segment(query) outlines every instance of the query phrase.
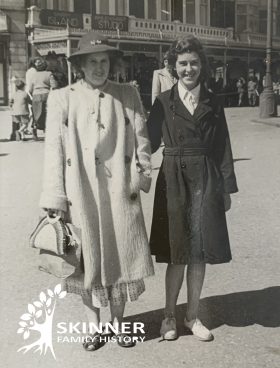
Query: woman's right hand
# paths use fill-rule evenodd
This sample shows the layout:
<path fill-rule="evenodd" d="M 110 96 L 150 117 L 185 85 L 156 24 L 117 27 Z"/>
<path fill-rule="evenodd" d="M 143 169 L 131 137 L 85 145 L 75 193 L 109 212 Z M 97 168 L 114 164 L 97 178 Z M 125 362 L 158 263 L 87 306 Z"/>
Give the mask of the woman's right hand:
<path fill-rule="evenodd" d="M 47 212 L 49 217 L 53 218 L 54 217 L 58 216 L 62 219 L 66 218 L 65 217 L 65 212 L 61 210 L 53 209 L 46 209 Z"/>

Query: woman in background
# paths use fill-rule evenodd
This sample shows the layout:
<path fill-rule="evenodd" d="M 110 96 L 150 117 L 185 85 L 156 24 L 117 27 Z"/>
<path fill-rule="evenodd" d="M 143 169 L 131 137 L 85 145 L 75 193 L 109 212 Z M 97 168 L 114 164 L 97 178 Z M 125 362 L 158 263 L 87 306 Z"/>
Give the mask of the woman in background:
<path fill-rule="evenodd" d="M 152 89 L 152 104 L 153 104 L 156 97 L 161 93 L 165 91 L 170 89 L 177 81 L 178 80 L 174 77 L 172 67 L 169 62 L 169 54 L 170 53 L 166 52 L 163 59 L 164 68 L 157 70 L 155 70 L 153 74 Z"/>

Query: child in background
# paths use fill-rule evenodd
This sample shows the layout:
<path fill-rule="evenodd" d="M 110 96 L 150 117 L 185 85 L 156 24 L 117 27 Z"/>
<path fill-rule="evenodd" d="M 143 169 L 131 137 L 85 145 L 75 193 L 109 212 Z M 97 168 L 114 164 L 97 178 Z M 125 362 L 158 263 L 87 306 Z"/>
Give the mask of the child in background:
<path fill-rule="evenodd" d="M 10 102 L 10 106 L 12 110 L 13 121 L 19 125 L 19 129 L 15 132 L 17 141 L 25 140 L 25 135 L 24 131 L 27 129 L 29 121 L 29 110 L 28 106 L 31 102 L 30 98 L 26 91 L 24 90 L 25 84 L 22 80 L 17 80 L 15 83 L 16 90 L 14 95 Z"/>

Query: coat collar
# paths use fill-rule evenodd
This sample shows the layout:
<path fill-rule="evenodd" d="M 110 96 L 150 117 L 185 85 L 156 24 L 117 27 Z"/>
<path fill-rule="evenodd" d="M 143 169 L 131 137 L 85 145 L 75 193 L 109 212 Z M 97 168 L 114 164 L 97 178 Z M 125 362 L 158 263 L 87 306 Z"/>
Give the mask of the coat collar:
<path fill-rule="evenodd" d="M 214 109 L 213 103 L 213 99 L 211 93 L 201 84 L 200 96 L 198 104 L 194 112 L 194 115 L 191 115 L 184 105 L 180 98 L 178 90 L 178 83 L 171 88 L 170 97 L 170 107 L 174 114 L 178 115 L 196 125 L 198 124 L 200 119 L 208 113 Z"/>

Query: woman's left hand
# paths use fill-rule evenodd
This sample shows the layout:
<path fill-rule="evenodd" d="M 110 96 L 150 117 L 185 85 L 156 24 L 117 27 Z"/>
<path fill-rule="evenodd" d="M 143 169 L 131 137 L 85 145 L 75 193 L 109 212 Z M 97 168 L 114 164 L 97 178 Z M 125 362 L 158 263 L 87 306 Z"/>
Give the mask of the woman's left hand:
<path fill-rule="evenodd" d="M 231 199 L 230 194 L 226 193 L 224 193 L 224 202 L 225 212 L 227 212 L 231 207 Z"/>

